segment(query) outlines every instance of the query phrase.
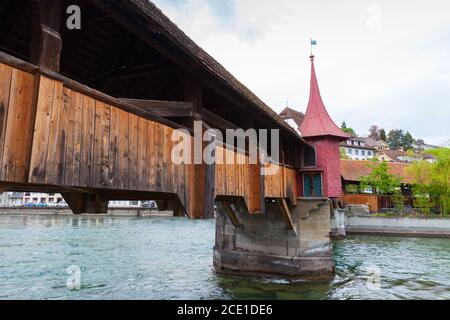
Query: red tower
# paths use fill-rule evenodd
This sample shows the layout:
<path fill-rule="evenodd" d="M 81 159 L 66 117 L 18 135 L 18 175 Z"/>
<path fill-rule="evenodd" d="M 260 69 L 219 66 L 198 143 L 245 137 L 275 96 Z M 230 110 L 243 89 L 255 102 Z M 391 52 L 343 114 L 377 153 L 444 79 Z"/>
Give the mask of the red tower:
<path fill-rule="evenodd" d="M 323 196 L 331 198 L 337 198 L 342 196 L 342 190 L 340 168 L 340 143 L 350 138 L 350 136 L 342 131 L 333 121 L 327 111 L 323 103 L 320 93 L 314 66 L 314 57 L 312 54 L 311 59 L 311 79 L 310 96 L 306 114 L 300 129 L 303 138 L 313 146 L 315 150 L 311 150 L 305 153 L 304 168 L 302 175 L 302 184 L 304 196 L 309 197 Z"/>

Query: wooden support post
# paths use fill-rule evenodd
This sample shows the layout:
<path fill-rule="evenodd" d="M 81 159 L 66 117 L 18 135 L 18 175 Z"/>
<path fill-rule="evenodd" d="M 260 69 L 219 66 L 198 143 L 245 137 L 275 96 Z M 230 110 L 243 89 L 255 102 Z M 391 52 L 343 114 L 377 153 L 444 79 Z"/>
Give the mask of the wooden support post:
<path fill-rule="evenodd" d="M 45 0 L 33 0 L 32 32 L 31 41 L 31 62 L 44 70 L 58 72 L 60 67 L 60 56 L 62 48 L 62 40 L 59 32 L 60 26 L 60 21 L 62 14 L 62 7 L 63 1 Z"/>
<path fill-rule="evenodd" d="M 87 194 L 86 196 L 85 194 L 86 208 L 85 213 L 92 214 L 104 214 L 108 213 L 108 201 L 106 201 L 102 199 L 100 194 Z"/>
<path fill-rule="evenodd" d="M 91 214 L 106 214 L 108 211 L 108 200 L 103 200 L 100 194 L 66 193 L 62 193 L 62 195 L 65 200 L 74 214 L 84 214 L 82 213 Z"/>
<path fill-rule="evenodd" d="M 286 199 L 282 198 L 284 199 L 279 199 L 277 200 L 282 214 L 287 226 L 287 230 L 294 231 L 296 235 L 297 234 L 288 205 Z"/>
<path fill-rule="evenodd" d="M 223 207 L 225 211 L 231 222 L 235 228 L 239 228 L 241 225 L 241 223 L 238 218 L 230 203 L 228 202 L 223 202 Z"/>
<path fill-rule="evenodd" d="M 216 138 L 215 136 L 210 137 L 213 150 L 211 154 L 214 160 L 212 163 L 207 163 L 204 165 L 205 175 L 205 219 L 214 219 L 215 215 L 214 214 L 214 207 L 216 195 L 215 188 L 215 179 L 216 165 L 215 160 Z M 206 143 L 204 143 L 204 148 L 207 148 Z"/>
<path fill-rule="evenodd" d="M 205 163 L 203 156 L 203 152 L 208 142 L 203 142 L 204 124 L 200 128 L 202 137 L 200 139 L 193 139 L 191 159 L 195 162 L 191 166 L 192 172 L 191 179 L 188 183 L 190 189 L 189 193 L 190 197 L 188 213 L 190 218 L 199 219 L 210 219 L 214 218 L 215 184 L 215 163 Z M 201 114 L 203 107 L 203 85 L 199 79 L 186 76 L 182 76 L 182 80 L 185 92 L 185 100 L 192 103 L 192 109 L 193 117 L 189 119 L 192 128 L 195 129 L 194 125 L 195 121 L 201 120 Z M 200 143 L 201 151 L 195 149 Z"/>
<path fill-rule="evenodd" d="M 260 213 L 263 214 L 266 212 L 265 199 L 265 176 L 263 173 L 263 165 L 260 160 L 260 156 L 259 158 L 259 176 L 260 182 L 259 186 L 260 188 L 259 192 L 260 196 Z"/>

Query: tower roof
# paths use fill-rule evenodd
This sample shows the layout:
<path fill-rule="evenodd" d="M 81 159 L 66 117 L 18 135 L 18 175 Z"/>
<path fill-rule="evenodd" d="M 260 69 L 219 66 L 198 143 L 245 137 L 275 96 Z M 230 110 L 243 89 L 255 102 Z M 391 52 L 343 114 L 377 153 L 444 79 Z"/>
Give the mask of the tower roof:
<path fill-rule="evenodd" d="M 346 140 L 350 138 L 350 136 L 341 130 L 333 121 L 327 111 L 322 100 L 320 93 L 315 70 L 314 61 L 314 56 L 311 56 L 311 79 L 310 96 L 308 105 L 304 120 L 300 129 L 303 138 L 325 136 L 331 136 L 336 137 L 342 140 Z"/>

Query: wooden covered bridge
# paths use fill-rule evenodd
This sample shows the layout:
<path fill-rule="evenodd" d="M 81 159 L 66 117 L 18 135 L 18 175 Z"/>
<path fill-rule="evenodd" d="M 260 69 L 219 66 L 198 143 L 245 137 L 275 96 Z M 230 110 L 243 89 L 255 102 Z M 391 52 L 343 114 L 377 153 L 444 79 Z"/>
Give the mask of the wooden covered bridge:
<path fill-rule="evenodd" d="M 242 197 L 251 213 L 263 212 L 265 198 L 296 199 L 296 169 L 300 168 L 304 141 L 267 106 L 191 40 L 150 2 L 143 0 L 110 1 L 102 0 L 57 1 L 49 0 L 0 0 L 0 183 L 3 190 L 61 192 L 75 213 L 106 212 L 108 200 L 160 200 L 160 205 L 169 207 L 179 214 L 187 213 L 191 218 L 213 217 L 214 199 Z M 172 164 L 170 157 L 174 142 L 170 140 L 174 129 L 184 128 L 192 131 L 194 120 L 201 120 L 208 126 L 222 130 L 238 128 L 281 129 L 280 169 L 277 175 L 264 177 L 260 173 L 260 165 L 218 165 Z M 81 29 L 68 29 L 67 22 L 71 16 L 65 9 L 76 4 L 81 10 Z M 235 149 L 233 157 L 249 157 L 243 152 Z M 219 140 L 216 153 L 227 152 Z"/>
<path fill-rule="evenodd" d="M 330 202 L 328 198 L 303 198 L 302 176 L 316 167 L 315 147 L 304 140 L 266 105 L 190 39 L 153 4 L 146 0 L 0 0 L 0 190 L 5 191 L 32 191 L 61 193 L 74 213 L 107 213 L 108 200 L 157 200 L 160 208 L 174 211 L 174 215 L 187 215 L 194 219 L 213 218 L 217 205 L 216 244 L 214 251 L 214 264 L 217 270 L 244 273 L 264 273 L 294 276 L 306 274 L 329 274 L 333 272 L 333 261 L 330 243 Z M 185 139 L 194 140 L 194 124 L 198 119 L 203 123 L 202 131 L 211 128 L 219 129 L 225 137 L 226 129 L 279 129 L 279 148 L 272 150 L 270 141 L 257 152 L 280 160 L 271 166 L 278 169 L 271 175 L 263 175 L 263 162 L 250 163 L 248 148 L 230 148 L 218 139 L 213 147 L 216 155 L 241 160 L 235 164 L 207 163 L 173 163 L 171 154 L 176 141 L 171 141 L 174 130 L 183 129 Z"/>

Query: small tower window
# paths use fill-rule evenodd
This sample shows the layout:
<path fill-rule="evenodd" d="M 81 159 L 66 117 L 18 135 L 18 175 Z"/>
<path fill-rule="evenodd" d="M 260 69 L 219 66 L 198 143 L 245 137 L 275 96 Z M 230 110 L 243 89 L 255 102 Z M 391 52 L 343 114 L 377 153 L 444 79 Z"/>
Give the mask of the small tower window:
<path fill-rule="evenodd" d="M 306 146 L 304 150 L 304 162 L 303 160 L 304 167 L 315 167 L 316 165 L 316 153 L 314 147 L 310 146 Z"/>

